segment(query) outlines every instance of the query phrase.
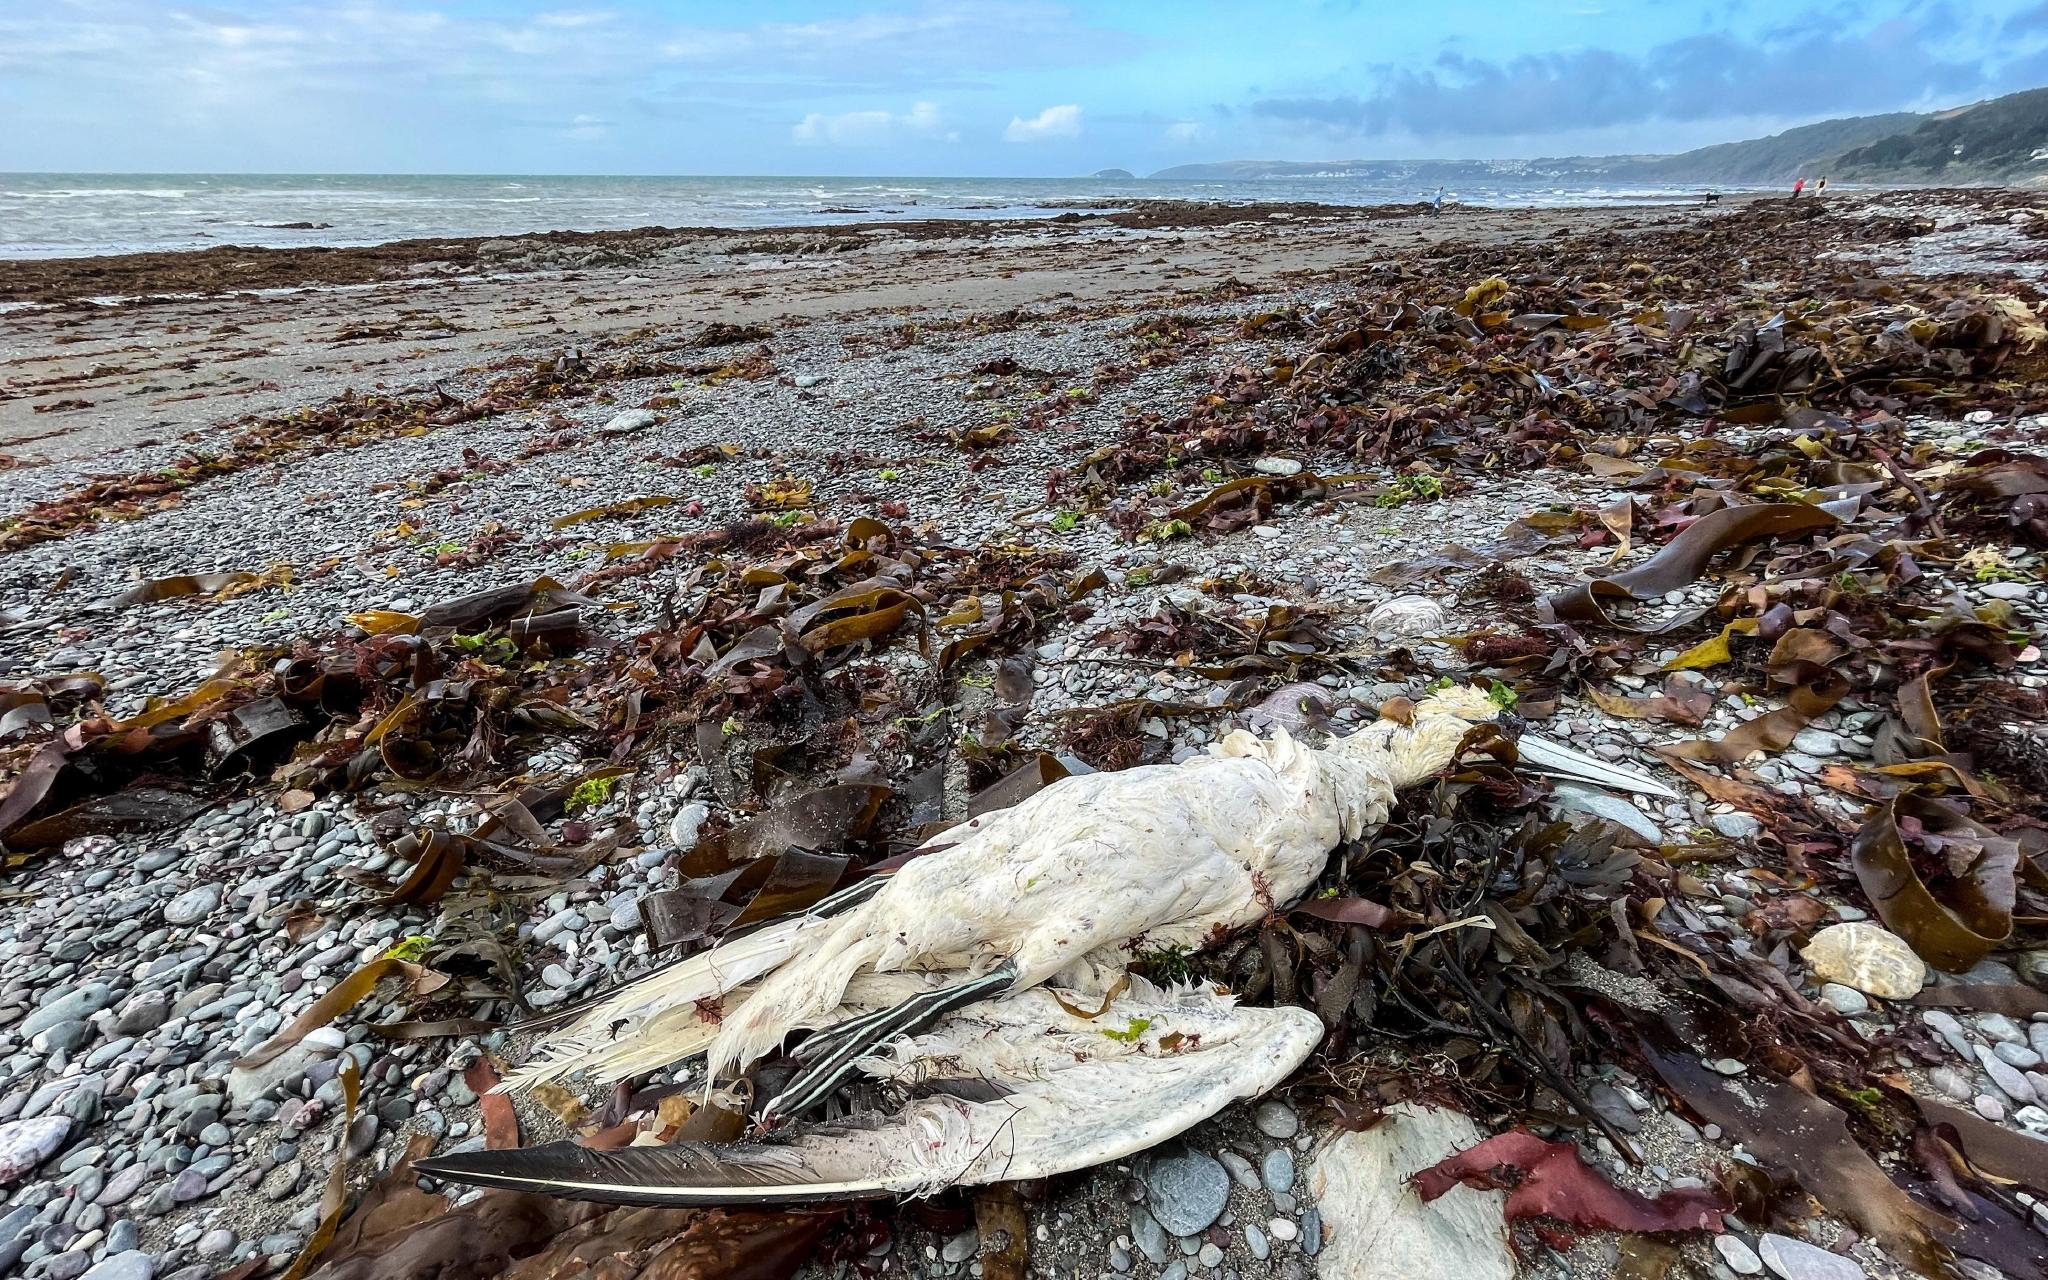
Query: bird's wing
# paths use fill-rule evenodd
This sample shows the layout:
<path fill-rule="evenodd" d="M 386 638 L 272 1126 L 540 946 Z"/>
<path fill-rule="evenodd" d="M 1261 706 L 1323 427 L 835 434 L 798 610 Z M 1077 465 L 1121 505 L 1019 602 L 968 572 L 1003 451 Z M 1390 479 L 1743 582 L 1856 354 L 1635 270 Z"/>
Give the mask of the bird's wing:
<path fill-rule="evenodd" d="M 807 914 L 748 934 L 617 988 L 543 1043 L 538 1054 L 507 1079 L 506 1088 L 520 1089 L 585 1071 L 608 1082 L 701 1052 L 714 1035 L 729 995 L 789 960 L 812 934 L 829 925 L 829 920 Z M 706 1034 L 689 1035 L 691 1027 Z"/>
<path fill-rule="evenodd" d="M 1162 991 L 1140 981 L 1093 1020 L 1064 1009 L 1050 991 L 1034 990 L 976 1004 L 865 1066 L 871 1073 L 907 1085 L 968 1075 L 990 1082 L 1002 1096 L 982 1102 L 950 1092 L 918 1098 L 895 1115 L 870 1123 L 816 1127 L 785 1143 L 638 1147 L 607 1153 L 561 1144 L 527 1150 L 471 1152 L 418 1163 L 419 1172 L 460 1182 L 613 1203 L 685 1206 L 794 1203 L 929 1193 L 952 1185 L 1047 1177 L 1127 1157 L 1175 1136 L 1234 1101 L 1264 1094 L 1291 1074 L 1322 1039 L 1320 1020 L 1302 1008 L 1244 1009 L 1210 989 Z"/>

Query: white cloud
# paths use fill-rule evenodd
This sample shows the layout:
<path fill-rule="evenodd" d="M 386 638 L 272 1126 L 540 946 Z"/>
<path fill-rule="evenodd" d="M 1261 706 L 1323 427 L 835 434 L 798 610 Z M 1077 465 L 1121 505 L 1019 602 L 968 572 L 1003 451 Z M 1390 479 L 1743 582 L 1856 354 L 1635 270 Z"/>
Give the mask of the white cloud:
<path fill-rule="evenodd" d="M 907 112 L 899 114 L 883 110 L 867 110 L 833 114 L 812 112 L 792 127 L 791 136 L 796 143 L 807 145 L 858 146 L 881 145 L 907 136 L 942 137 L 949 141 L 957 140 L 959 133 L 945 129 L 942 113 L 935 103 L 920 100 Z"/>
<path fill-rule="evenodd" d="M 1082 108 L 1072 103 L 1047 107 L 1031 120 L 1014 116 L 1004 132 L 1004 140 L 1014 143 L 1030 143 L 1055 138 L 1073 137 L 1081 134 Z"/>
<path fill-rule="evenodd" d="M 1188 120 L 1180 120 L 1169 125 L 1166 131 L 1167 142 L 1181 147 L 1202 141 L 1204 134 L 1203 126 L 1199 122 Z"/>

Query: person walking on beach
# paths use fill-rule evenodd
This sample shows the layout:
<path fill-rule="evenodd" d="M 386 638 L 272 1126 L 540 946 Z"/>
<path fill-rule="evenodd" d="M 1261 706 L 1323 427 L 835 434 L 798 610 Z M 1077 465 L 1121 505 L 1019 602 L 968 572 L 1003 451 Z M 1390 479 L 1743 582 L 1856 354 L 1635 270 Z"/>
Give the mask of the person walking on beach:
<path fill-rule="evenodd" d="M 1795 181 L 1792 190 L 1792 198 L 1797 199 L 1804 190 L 1806 180 L 1802 176 Z"/>
<path fill-rule="evenodd" d="M 1445 192 L 1444 186 L 1439 186 L 1433 199 L 1431 211 L 1433 216 L 1441 216 Z"/>
<path fill-rule="evenodd" d="M 1823 176 L 1818 181 L 1815 188 L 1814 194 L 1816 198 L 1825 194 L 1828 185 L 1828 181 L 1827 177 Z"/>

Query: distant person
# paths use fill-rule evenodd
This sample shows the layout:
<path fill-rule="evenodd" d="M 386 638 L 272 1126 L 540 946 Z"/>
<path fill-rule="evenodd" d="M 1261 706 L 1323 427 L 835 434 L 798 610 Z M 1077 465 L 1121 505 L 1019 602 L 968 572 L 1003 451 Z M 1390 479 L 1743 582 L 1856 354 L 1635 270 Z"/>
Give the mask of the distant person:
<path fill-rule="evenodd" d="M 1814 194 L 1816 198 L 1825 194 L 1828 186 L 1828 178 L 1824 176 L 1817 181 Z"/>
<path fill-rule="evenodd" d="M 1792 198 L 1796 199 L 1801 195 L 1805 187 L 1806 181 L 1802 176 L 1795 181 L 1792 190 Z"/>
<path fill-rule="evenodd" d="M 1431 212 L 1433 216 L 1441 216 L 1443 204 L 1445 196 L 1445 187 L 1439 186 L 1431 203 Z"/>

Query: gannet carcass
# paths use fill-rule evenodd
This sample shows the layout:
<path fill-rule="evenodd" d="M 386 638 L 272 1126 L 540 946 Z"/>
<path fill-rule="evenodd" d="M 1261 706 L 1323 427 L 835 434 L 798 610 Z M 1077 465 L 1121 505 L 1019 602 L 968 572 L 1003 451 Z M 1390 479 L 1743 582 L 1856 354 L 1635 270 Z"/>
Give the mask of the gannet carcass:
<path fill-rule="evenodd" d="M 1278 729 L 1269 739 L 1239 729 L 1186 762 L 1064 778 L 1017 805 L 949 828 L 891 875 L 870 877 L 800 913 L 626 984 L 586 1008 L 509 1081 L 515 1089 L 574 1074 L 607 1084 L 705 1055 L 708 1082 L 745 1070 L 801 1031 L 795 1075 L 760 1111 L 757 1139 L 733 1144 L 676 1143 L 603 1152 L 567 1143 L 420 1160 L 419 1172 L 460 1182 L 634 1205 L 764 1204 L 927 1193 L 948 1186 L 1051 1176 L 1135 1154 L 1287 1079 L 1323 1038 L 1322 1022 L 1308 1009 L 1241 1007 L 1212 985 L 1159 988 L 1128 972 L 1133 957 L 1166 948 L 1202 949 L 1294 902 L 1318 880 L 1332 850 L 1384 823 L 1398 790 L 1431 778 L 1452 762 L 1472 725 L 1496 718 L 1499 709 L 1475 688 L 1450 688 L 1316 750 Z M 1516 745 L 1522 767 L 1620 790 L 1676 798 L 1664 784 L 1525 733 Z M 888 1083 L 905 1102 L 894 1114 L 832 1124 L 789 1124 L 857 1074 Z"/>

